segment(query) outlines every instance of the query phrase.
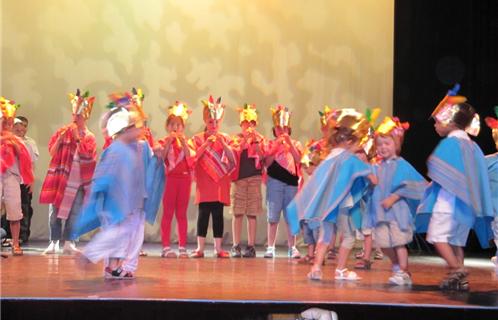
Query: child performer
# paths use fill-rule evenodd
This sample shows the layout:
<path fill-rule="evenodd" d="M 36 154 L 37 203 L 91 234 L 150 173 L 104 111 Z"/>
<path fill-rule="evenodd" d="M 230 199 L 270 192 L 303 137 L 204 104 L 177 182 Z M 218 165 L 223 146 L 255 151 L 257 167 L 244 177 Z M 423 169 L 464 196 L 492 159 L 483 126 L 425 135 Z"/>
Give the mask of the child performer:
<path fill-rule="evenodd" d="M 7 217 L 10 227 L 12 238 L 12 255 L 18 256 L 23 254 L 19 241 L 21 222 L 23 215 L 21 204 L 21 184 L 26 185 L 30 189 L 34 179 L 33 174 L 31 157 L 29 152 L 23 141 L 11 132 L 13 126 L 16 110 L 20 106 L 13 101 L 0 97 L 1 116 L 0 121 L 1 130 L 0 149 L 1 168 L 0 173 L 0 202 L 5 205 Z"/>
<path fill-rule="evenodd" d="M 333 111 L 329 106 L 325 106 L 323 111 L 319 111 L 322 138 L 316 141 L 312 140 L 307 143 L 302 156 L 301 162 L 304 167 L 306 173 L 311 176 L 318 165 L 325 159 L 329 152 L 327 140 L 331 124 L 335 124 L 335 121 L 331 121 L 333 117 Z M 308 222 L 305 220 L 301 220 L 301 226 L 304 242 L 307 246 L 307 253 L 300 261 L 300 263 L 313 264 L 315 252 L 316 243 L 318 239 L 318 228 L 313 230 L 308 226 Z M 335 243 L 336 235 L 332 235 L 331 248 L 335 247 Z"/>
<path fill-rule="evenodd" d="M 256 257 L 255 243 L 256 231 L 256 217 L 262 213 L 262 195 L 261 191 L 262 177 L 262 170 L 265 146 L 265 138 L 255 130 L 258 123 L 258 116 L 255 105 L 245 104 L 243 108 L 239 108 L 239 122 L 242 132 L 236 135 L 232 141 L 232 145 L 237 162 L 237 166 L 233 173 L 232 178 L 234 179 L 232 196 L 233 206 L 232 210 L 233 214 L 232 226 L 233 236 L 233 245 L 231 251 L 231 256 L 235 258 L 243 257 L 248 258 Z M 247 216 L 247 222 L 248 244 L 243 253 L 240 244 L 243 216 Z"/>
<path fill-rule="evenodd" d="M 96 142 L 94 134 L 86 127 L 86 122 L 91 113 L 95 97 L 90 97 L 88 90 L 81 96 L 79 88 L 75 94 L 69 94 L 69 99 L 72 106 L 72 122 L 56 131 L 50 140 L 48 146 L 51 157 L 52 156 L 47 173 L 40 192 L 40 203 L 49 204 L 49 218 L 50 244 L 43 253 L 48 254 L 58 253 L 60 240 L 65 241 L 63 253 L 71 254 L 77 251 L 71 229 L 74 222 L 81 210 L 95 169 L 96 161 Z M 62 232 L 62 220 L 66 221 Z"/>
<path fill-rule="evenodd" d="M 231 179 L 230 175 L 235 166 L 235 158 L 232 150 L 229 145 L 230 141 L 229 135 L 219 132 L 219 130 L 224 114 L 225 105 L 221 104 L 221 96 L 215 102 L 211 95 L 208 100 L 203 100 L 203 117 L 206 127 L 204 132 L 199 133 L 192 137 L 192 143 L 196 152 L 196 163 L 194 172 L 196 183 L 196 194 L 195 201 L 199 208 L 197 223 L 197 239 L 198 247 L 191 255 L 192 258 L 204 258 L 205 240 L 210 216 L 212 216 L 214 244 L 215 256 L 219 258 L 229 258 L 229 253 L 222 249 L 223 231 L 224 228 L 223 207 L 230 205 L 230 189 Z"/>
<path fill-rule="evenodd" d="M 153 148 L 154 146 L 154 139 L 152 133 L 147 125 L 147 116 L 143 110 L 143 103 L 145 96 L 140 88 L 137 89 L 133 87 L 131 92 L 124 93 L 125 96 L 122 96 L 118 93 L 114 93 L 114 97 L 111 96 L 112 102 L 107 106 L 110 110 L 115 106 L 115 102 L 125 98 L 125 102 L 131 99 L 132 103 L 124 106 L 128 111 L 132 106 L 138 112 L 140 117 L 144 119 L 144 125 L 141 129 L 141 133 L 139 137 L 139 140 L 147 141 L 150 147 Z M 113 139 L 106 132 L 105 126 L 106 122 L 105 116 L 108 116 L 108 113 L 105 113 L 101 122 L 101 129 L 104 136 L 104 143 L 103 148 L 104 150 L 112 143 Z"/>
<path fill-rule="evenodd" d="M 161 225 L 161 233 L 163 246 L 162 257 L 171 258 L 175 258 L 179 255 L 180 258 L 188 258 L 188 254 L 186 249 L 187 239 L 187 231 L 188 225 L 187 212 L 190 196 L 193 170 L 194 166 L 195 154 L 189 145 L 184 133 L 185 124 L 191 112 L 185 103 L 176 101 L 176 103 L 168 108 L 168 115 L 165 128 L 169 134 L 158 142 L 163 148 L 164 159 L 167 181 L 163 198 L 163 215 Z M 178 242 L 179 240 L 178 254 L 170 248 L 170 242 L 171 223 L 174 215 L 176 216 L 177 224 Z"/>
<path fill-rule="evenodd" d="M 153 156 L 148 144 L 138 142 L 142 133 L 143 119 L 135 109 L 130 111 L 119 105 L 109 111 L 109 115 L 106 126 L 108 134 L 115 139 L 102 154 L 92 182 L 89 202 L 75 225 L 75 235 L 78 236 L 102 226 L 100 233 L 99 231 L 86 246 L 79 258 L 81 263 L 89 262 L 96 263 L 101 260 L 105 259 L 105 277 L 112 279 L 133 279 L 138 265 L 138 258 L 144 235 L 144 221 L 154 222 L 160 200 L 155 194 L 162 194 L 164 179 L 164 167 L 161 160 Z"/>
<path fill-rule="evenodd" d="M 373 185 L 364 195 L 360 201 L 361 220 L 362 220 L 361 228 L 356 233 L 357 237 L 363 240 L 362 250 L 355 254 L 355 258 L 359 259 L 355 264 L 355 269 L 370 270 L 372 265 L 371 258 L 373 242 L 373 223 L 368 208 L 367 204 L 371 196 L 373 189 Z M 360 148 L 355 149 L 355 155 L 361 160 L 368 165 L 371 165 L 371 161 L 375 163 L 374 132 L 374 124 L 381 110 L 378 108 L 372 109 L 374 110 L 367 109 L 365 115 L 366 119 L 370 125 L 367 136 L 360 141 Z M 379 248 L 376 248 L 374 257 L 381 253 Z"/>
<path fill-rule="evenodd" d="M 409 163 L 400 156 L 401 148 L 405 132 L 409 127 L 409 123 L 402 123 L 396 118 L 386 117 L 375 131 L 375 146 L 380 162 L 373 167 L 378 181 L 369 200 L 368 210 L 373 219 L 373 224 L 375 228 L 375 242 L 391 260 L 393 275 L 389 278 L 389 282 L 396 285 L 412 285 L 411 275 L 408 271 L 408 253 L 406 245 L 413 240 L 413 222 L 418 204 L 423 197 L 426 186 L 426 181 Z"/>
<path fill-rule="evenodd" d="M 343 234 L 338 259 L 337 267 L 335 271 L 335 280 L 360 280 L 355 272 L 349 271 L 346 267 L 347 259 L 355 240 L 352 217 L 353 211 L 358 209 L 358 204 L 369 183 L 367 177 L 372 179 L 370 167 L 355 156 L 348 150 L 354 150 L 358 145 L 360 140 L 367 134 L 369 126 L 363 115 L 352 109 L 340 109 L 335 112 L 334 118 L 337 122 L 332 127 L 329 138 L 329 143 L 331 151 L 327 157 L 316 169 L 311 177 L 300 192 L 287 208 L 291 230 L 296 235 L 299 231 L 299 221 L 305 219 L 311 229 L 319 228 L 319 237 L 316 249 L 314 263 L 307 278 L 314 280 L 322 280 L 322 274 L 321 267 L 325 258 L 328 246 L 336 229 Z"/>
<path fill-rule="evenodd" d="M 110 95 L 111 103 L 106 107 L 109 109 L 119 106 L 123 107 L 129 111 L 134 111 L 141 120 L 144 125 L 140 127 L 141 132 L 138 139 L 139 142 L 145 141 L 151 149 L 155 147 L 153 136 L 147 124 L 147 116 L 144 111 L 143 106 L 143 102 L 145 97 L 141 89 L 137 89 L 133 87 L 131 92 L 127 92 L 121 93 L 117 92 Z M 113 140 L 106 132 L 105 128 L 106 118 L 107 114 L 104 114 L 101 120 L 101 130 L 104 135 L 105 141 L 103 148 L 105 150 Z M 147 253 L 141 249 L 140 252 L 140 256 L 147 256 Z M 102 127 L 102 122 L 105 125 Z M 154 150 L 157 151 L 161 148 Z"/>
<path fill-rule="evenodd" d="M 268 176 L 266 193 L 266 197 L 268 221 L 268 247 L 263 257 L 272 259 L 275 255 L 275 241 L 281 212 L 283 211 L 284 218 L 286 223 L 288 243 L 288 257 L 295 259 L 300 259 L 300 254 L 295 245 L 296 237 L 292 233 L 290 228 L 287 210 L 287 206 L 296 195 L 301 178 L 301 167 L 300 163 L 302 155 L 301 145 L 290 137 L 291 133 L 290 120 L 291 113 L 289 112 L 288 108 L 278 104 L 276 108 L 272 108 L 273 132 L 275 139 L 269 142 L 268 151 L 267 155 L 265 159 L 266 171 Z"/>
<path fill-rule="evenodd" d="M 494 236 L 494 241 L 497 248 L 497 253 L 492 259 L 498 273 L 498 152 L 495 153 L 486 156 L 486 160 L 488 165 L 488 170 L 490 182 L 492 201 L 495 217 L 492 225 Z M 487 124 L 492 130 L 492 136 L 494 140 L 496 149 L 498 150 L 498 120 L 488 116 L 485 120 Z M 498 118 L 498 106 L 495 106 L 494 110 L 497 118 Z"/>
<path fill-rule="evenodd" d="M 490 236 L 488 232 L 489 225 L 493 219 L 493 212 L 487 167 L 484 156 L 480 148 L 468 137 L 467 133 L 477 135 L 479 131 L 479 118 L 473 107 L 466 102 L 466 97 L 456 96 L 460 86 L 456 85 L 443 99 L 431 114 L 435 121 L 435 130 L 443 138 L 428 159 L 428 175 L 432 181 L 418 210 L 417 223 L 417 232 L 427 232 L 427 240 L 435 246 L 437 251 L 446 262 L 450 272 L 440 285 L 441 290 L 468 290 L 467 273 L 464 268 L 464 247 L 466 243 L 470 228 L 474 227 L 482 247 L 488 247 Z M 428 224 L 427 216 L 431 216 Z"/>

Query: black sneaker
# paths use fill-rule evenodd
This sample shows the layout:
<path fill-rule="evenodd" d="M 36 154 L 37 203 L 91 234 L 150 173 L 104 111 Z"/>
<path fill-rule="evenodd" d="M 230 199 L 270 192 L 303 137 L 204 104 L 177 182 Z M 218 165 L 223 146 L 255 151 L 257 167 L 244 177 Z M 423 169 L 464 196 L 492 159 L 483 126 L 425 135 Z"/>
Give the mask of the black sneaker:
<path fill-rule="evenodd" d="M 236 258 L 241 258 L 242 254 L 241 253 L 241 249 L 240 245 L 234 245 L 231 249 L 230 251 L 231 257 Z"/>
<path fill-rule="evenodd" d="M 255 258 L 256 256 L 256 251 L 254 246 L 247 246 L 244 251 L 243 253 L 243 257 L 246 258 Z"/>
<path fill-rule="evenodd" d="M 469 284 L 467 278 L 468 273 L 463 271 L 457 271 L 449 274 L 442 282 L 440 286 L 440 289 L 444 291 L 468 291 L 469 289 Z"/>

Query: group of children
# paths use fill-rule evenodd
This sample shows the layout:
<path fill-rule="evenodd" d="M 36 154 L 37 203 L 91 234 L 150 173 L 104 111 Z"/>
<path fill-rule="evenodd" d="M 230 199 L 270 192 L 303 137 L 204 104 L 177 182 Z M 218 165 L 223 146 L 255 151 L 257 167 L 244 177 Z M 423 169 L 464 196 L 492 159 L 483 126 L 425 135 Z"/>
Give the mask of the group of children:
<path fill-rule="evenodd" d="M 320 114 L 322 138 L 303 147 L 291 137 L 290 110 L 282 105 L 271 108 L 274 139 L 267 139 L 257 131 L 258 115 L 255 105 L 247 104 L 238 109 L 241 132 L 232 137 L 219 130 L 226 110 L 221 98 L 202 100 L 205 130 L 188 139 L 183 132 L 191 112 L 186 103 L 178 102 L 169 107 L 165 127 L 168 135 L 155 142 L 147 125 L 142 90 L 110 95 L 109 111 L 101 118 L 101 129 L 107 141 L 97 163 L 95 136 L 86 128 L 85 122 L 90 115 L 94 100 L 88 93 L 70 94 L 74 121 L 57 131 L 50 140 L 49 150 L 52 157 L 40 196 L 40 202 L 50 204 L 50 244 L 45 253 L 57 253 L 59 241 L 65 241 L 64 251 L 76 253 L 81 264 L 105 260 L 105 277 L 128 280 L 134 277 L 143 240 L 145 222 L 154 223 L 161 198 L 163 206 L 161 230 L 163 248 L 162 257 L 203 258 L 210 215 L 212 220 L 215 256 L 219 258 L 238 257 L 255 258 L 256 218 L 263 213 L 262 183 L 266 183 L 266 202 L 268 229 L 268 242 L 264 258 L 274 258 L 277 229 L 282 213 L 287 227 L 288 257 L 300 258 L 295 236 L 302 233 L 309 252 L 302 260 L 313 264 L 307 278 L 314 280 L 322 279 L 322 266 L 329 250 L 338 238 L 340 243 L 334 279 L 356 281 L 360 276 L 347 268 L 347 261 L 355 240 L 355 232 L 360 229 L 366 241 L 360 265 L 369 270 L 372 241 L 391 260 L 393 273 L 388 282 L 398 285 L 412 284 L 406 245 L 412 241 L 414 232 L 427 232 L 427 237 L 448 265 L 450 272 L 441 284 L 441 289 L 468 290 L 467 274 L 463 264 L 463 251 L 470 228 L 475 229 L 484 248 L 494 236 L 498 239 L 497 154 L 485 158 L 479 148 L 466 134 L 478 135 L 479 129 L 478 114 L 455 89 L 447 94 L 432 114 L 437 132 L 443 139 L 428 160 L 430 184 L 400 155 L 404 134 L 409 126 L 393 117 L 387 117 L 376 127 L 377 110 L 363 114 L 353 109 L 325 109 Z M 2 154 L 10 149 L 18 167 L 2 163 L 2 180 L 4 199 L 10 199 L 9 186 L 13 177 L 17 183 L 31 184 L 33 175 L 21 176 L 29 167 L 22 158 L 22 148 L 9 147 L 23 144 L 9 136 L 7 107 L 14 103 L 2 101 Z M 197 227 L 197 248 L 189 254 L 186 249 L 187 235 L 187 214 L 191 185 L 195 181 L 195 202 L 198 206 Z M 231 204 L 233 244 L 230 252 L 223 251 L 222 245 L 224 228 L 223 209 Z M 73 240 L 100 226 L 100 230 L 80 253 Z M 177 219 L 178 250 L 173 249 L 170 242 L 173 215 Z M 242 223 L 245 215 L 247 222 L 248 244 L 243 250 L 241 244 Z M 497 141 L 498 121 L 490 118 L 485 121 L 493 130 L 493 136 Z M 13 252 L 19 255 L 22 251 L 14 238 Z M 308 172 L 309 178 L 304 182 L 302 171 Z M 18 210 L 8 209 L 12 218 Z"/>

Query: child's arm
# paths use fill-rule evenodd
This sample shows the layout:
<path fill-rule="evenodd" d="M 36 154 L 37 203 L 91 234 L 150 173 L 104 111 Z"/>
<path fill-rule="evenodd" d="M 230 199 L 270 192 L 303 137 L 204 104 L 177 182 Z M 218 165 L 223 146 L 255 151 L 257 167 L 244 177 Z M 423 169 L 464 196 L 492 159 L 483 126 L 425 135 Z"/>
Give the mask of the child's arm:
<path fill-rule="evenodd" d="M 381 203 L 382 207 L 387 210 L 389 210 L 400 198 L 400 196 L 396 194 L 391 194 L 391 195 L 384 199 Z"/>

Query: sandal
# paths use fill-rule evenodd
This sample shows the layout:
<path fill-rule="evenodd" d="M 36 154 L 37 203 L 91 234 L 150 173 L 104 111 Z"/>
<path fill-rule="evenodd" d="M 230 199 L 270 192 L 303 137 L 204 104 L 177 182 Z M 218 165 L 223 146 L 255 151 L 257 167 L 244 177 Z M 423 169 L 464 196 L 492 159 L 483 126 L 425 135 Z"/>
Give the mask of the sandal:
<path fill-rule="evenodd" d="M 319 268 L 318 270 L 314 270 L 310 271 L 307 275 L 307 278 L 310 280 L 316 281 L 320 281 L 322 280 L 323 274 L 321 270 Z"/>
<path fill-rule="evenodd" d="M 358 251 L 355 255 L 355 259 L 363 259 L 364 257 L 364 252 L 365 251 L 362 250 Z"/>
<path fill-rule="evenodd" d="M 356 281 L 361 279 L 354 271 L 350 271 L 346 268 L 342 269 L 343 270 L 337 269 L 335 271 L 335 279 L 337 280 Z"/>
<path fill-rule="evenodd" d="M 190 258 L 204 258 L 204 252 L 203 252 L 196 250 L 190 254 Z"/>
<path fill-rule="evenodd" d="M 368 260 L 364 259 L 358 260 L 355 264 L 354 268 L 357 269 L 366 270 L 370 270 L 371 268 L 372 262 Z"/>
<path fill-rule="evenodd" d="M 142 250 L 140 250 L 139 255 L 139 256 L 144 257 L 148 255 L 147 252 L 146 252 Z"/>
<path fill-rule="evenodd" d="M 314 256 L 306 255 L 297 261 L 299 262 L 297 263 L 302 264 L 313 264 L 314 260 Z"/>
<path fill-rule="evenodd" d="M 469 289 L 469 284 L 467 278 L 468 274 L 466 271 L 462 270 L 458 270 L 450 273 L 448 275 L 442 282 L 440 285 L 440 289 L 442 290 L 455 291 L 468 291 Z"/>
<path fill-rule="evenodd" d="M 230 254 L 226 251 L 222 250 L 223 251 L 215 252 L 215 256 L 218 258 L 230 258 Z"/>
<path fill-rule="evenodd" d="M 383 251 L 375 250 L 374 253 L 374 260 L 383 260 L 384 256 L 385 255 L 381 252 Z"/>
<path fill-rule="evenodd" d="M 21 256 L 23 255 L 23 251 L 21 247 L 18 244 L 17 246 L 13 245 L 12 246 L 11 251 L 12 249 L 12 255 L 15 256 Z"/>
<path fill-rule="evenodd" d="M 183 247 L 179 247 L 179 256 L 178 254 L 179 258 L 188 258 L 189 256 L 186 249 Z"/>
<path fill-rule="evenodd" d="M 169 247 L 165 247 L 167 248 L 163 248 L 161 255 L 162 258 L 177 258 L 177 256 L 176 252 L 175 252 Z"/>
<path fill-rule="evenodd" d="M 332 249 L 328 251 L 327 255 L 327 259 L 332 260 L 334 260 L 336 257 L 337 253 L 335 249 Z"/>

